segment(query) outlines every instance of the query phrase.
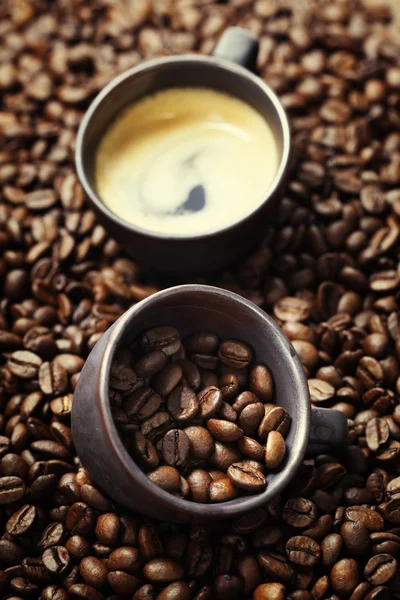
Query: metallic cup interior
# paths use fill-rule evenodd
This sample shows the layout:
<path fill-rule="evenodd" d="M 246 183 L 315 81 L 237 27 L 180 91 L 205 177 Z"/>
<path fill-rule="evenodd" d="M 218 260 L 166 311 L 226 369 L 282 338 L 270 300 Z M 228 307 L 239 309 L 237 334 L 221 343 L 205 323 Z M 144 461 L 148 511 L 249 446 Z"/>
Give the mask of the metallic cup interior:
<path fill-rule="evenodd" d="M 275 203 L 287 168 L 290 146 L 290 132 L 286 114 L 277 96 L 262 80 L 235 60 L 248 65 L 258 47 L 258 42 L 249 34 L 238 28 L 229 28 L 223 37 L 213 56 L 189 55 L 158 58 L 144 63 L 123 73 L 110 82 L 96 97 L 83 119 L 78 133 L 76 145 L 76 167 L 79 178 L 100 220 L 107 229 L 126 249 L 132 256 L 145 266 L 174 275 L 216 270 L 239 259 L 255 247 L 265 233 L 266 227 L 275 212 Z M 270 125 L 274 133 L 280 157 L 280 163 L 275 177 L 271 185 L 267 186 L 262 197 L 250 200 L 248 212 L 244 217 L 219 229 L 214 229 L 211 223 L 208 233 L 194 234 L 162 234 L 141 228 L 125 221 L 111 211 L 99 197 L 95 180 L 95 157 L 99 143 L 107 130 L 122 111 L 145 96 L 168 88 L 193 87 L 209 88 L 229 94 L 246 102 L 256 109 Z M 242 163 L 245 170 L 248 158 L 244 155 Z"/>
<path fill-rule="evenodd" d="M 81 373 L 73 399 L 72 422 L 74 441 L 78 455 L 95 483 L 122 505 L 152 517 L 181 522 L 199 522 L 238 517 L 265 504 L 284 489 L 293 479 L 304 457 L 309 440 L 311 425 L 311 409 L 307 382 L 303 368 L 291 344 L 272 318 L 252 303 L 237 295 L 215 287 L 199 285 L 186 285 L 171 288 L 157 293 L 129 309 L 102 337 L 92 351 Z M 178 328 L 182 337 L 194 331 L 213 331 L 223 339 L 240 339 L 249 344 L 254 350 L 254 363 L 265 363 L 271 371 L 275 386 L 275 403 L 287 409 L 293 419 L 287 438 L 287 454 L 280 472 L 268 473 L 268 484 L 266 490 L 260 494 L 241 497 L 221 504 L 202 504 L 177 498 L 154 485 L 135 463 L 123 445 L 112 418 L 108 394 L 110 369 L 115 352 L 119 346 L 130 345 L 145 329 L 167 323 Z M 347 432 L 346 418 L 342 419 Z M 328 410 L 323 413 L 335 413 Z"/>

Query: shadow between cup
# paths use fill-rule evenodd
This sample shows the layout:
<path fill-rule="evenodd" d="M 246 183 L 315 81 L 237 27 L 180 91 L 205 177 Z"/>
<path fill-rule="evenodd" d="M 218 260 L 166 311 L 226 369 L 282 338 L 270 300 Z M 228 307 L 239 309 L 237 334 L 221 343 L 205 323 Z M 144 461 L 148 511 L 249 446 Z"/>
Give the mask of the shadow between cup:
<path fill-rule="evenodd" d="M 111 235 L 137 260 L 145 267 L 174 276 L 179 276 L 217 270 L 240 259 L 256 247 L 273 221 L 287 170 L 290 146 L 290 134 L 287 116 L 278 98 L 262 79 L 251 72 L 250 68 L 254 67 L 258 49 L 258 41 L 247 32 L 237 27 L 233 27 L 226 30 L 212 56 L 186 55 L 157 58 L 146 62 L 119 75 L 100 92 L 89 108 L 81 123 L 77 137 L 75 157 L 77 173 L 84 189 L 100 221 Z M 279 156 L 279 166 L 274 179 L 259 199 L 250 199 L 247 213 L 235 221 L 216 229 L 211 225 L 206 233 L 189 234 L 183 231 L 176 234 L 160 233 L 142 228 L 124 220 L 112 212 L 102 201 L 96 189 L 95 166 L 96 150 L 105 132 L 123 110 L 145 96 L 161 90 L 182 87 L 203 87 L 226 93 L 249 104 L 268 122 L 273 131 Z M 244 155 L 243 170 L 249 158 Z"/>
<path fill-rule="evenodd" d="M 270 316 L 250 302 L 237 295 L 218 288 L 200 285 L 186 285 L 166 289 L 133 306 L 103 335 L 90 354 L 80 376 L 74 396 L 72 411 L 72 430 L 77 453 L 93 481 L 116 501 L 130 509 L 156 518 L 180 522 L 200 522 L 238 517 L 265 504 L 284 489 L 293 479 L 305 455 L 312 428 L 313 443 L 328 442 L 330 428 L 332 434 L 330 443 L 337 447 L 345 444 L 347 425 L 344 415 L 335 411 L 319 409 L 316 422 L 311 429 L 311 409 L 307 381 L 301 364 L 292 345 Z M 216 332 L 221 339 L 239 339 L 250 344 L 254 352 L 254 362 L 267 364 L 272 374 L 275 386 L 275 403 L 287 409 L 292 418 L 292 424 L 286 439 L 288 452 L 283 466 L 279 473 L 268 473 L 268 484 L 265 491 L 257 495 L 245 496 L 219 504 L 201 504 L 178 498 L 162 490 L 150 481 L 126 451 L 112 419 L 108 394 L 110 367 L 117 347 L 130 345 L 146 328 L 166 324 L 176 326 L 183 336 L 195 331 L 205 330 Z"/>

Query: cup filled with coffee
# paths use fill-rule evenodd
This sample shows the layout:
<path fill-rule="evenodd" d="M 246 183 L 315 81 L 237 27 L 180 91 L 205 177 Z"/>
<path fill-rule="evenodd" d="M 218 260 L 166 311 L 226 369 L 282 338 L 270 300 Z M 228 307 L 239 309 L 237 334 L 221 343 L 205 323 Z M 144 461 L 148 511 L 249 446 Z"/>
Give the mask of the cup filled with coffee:
<path fill-rule="evenodd" d="M 108 230 L 141 263 L 153 269 L 177 275 L 218 269 L 241 258 L 259 243 L 265 230 L 265 221 L 273 218 L 289 157 L 290 135 L 286 114 L 277 97 L 263 81 L 252 73 L 257 57 L 258 41 L 240 28 L 230 28 L 223 35 L 212 56 L 189 55 L 161 58 L 149 61 L 118 76 L 95 99 L 83 120 L 77 137 L 76 160 L 78 175 L 100 219 Z"/>
<path fill-rule="evenodd" d="M 344 450 L 347 443 L 347 422 L 344 414 L 328 409 L 311 409 L 306 377 L 294 349 L 275 322 L 259 308 L 241 297 L 221 289 L 203 285 L 185 285 L 164 290 L 133 306 L 104 334 L 91 353 L 79 379 L 73 400 L 72 427 L 77 453 L 92 479 L 119 503 L 141 513 L 174 521 L 206 521 L 237 517 L 264 504 L 283 490 L 295 476 L 307 450 L 314 451 Z"/>

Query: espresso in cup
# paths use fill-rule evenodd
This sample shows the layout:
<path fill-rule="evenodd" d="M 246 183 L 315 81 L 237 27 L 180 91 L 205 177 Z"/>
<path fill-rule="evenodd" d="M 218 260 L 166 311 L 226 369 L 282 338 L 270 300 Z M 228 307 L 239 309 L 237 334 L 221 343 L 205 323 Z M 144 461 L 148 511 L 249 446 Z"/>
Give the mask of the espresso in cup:
<path fill-rule="evenodd" d="M 142 99 L 128 108 L 113 122 L 104 135 L 98 147 L 95 163 L 95 181 L 98 194 L 105 205 L 122 219 L 140 228 L 161 234 L 201 234 L 226 226 L 243 218 L 262 202 L 279 168 L 280 152 L 272 129 L 263 116 L 248 103 L 224 93 L 208 88 L 178 87 L 159 91 Z"/>

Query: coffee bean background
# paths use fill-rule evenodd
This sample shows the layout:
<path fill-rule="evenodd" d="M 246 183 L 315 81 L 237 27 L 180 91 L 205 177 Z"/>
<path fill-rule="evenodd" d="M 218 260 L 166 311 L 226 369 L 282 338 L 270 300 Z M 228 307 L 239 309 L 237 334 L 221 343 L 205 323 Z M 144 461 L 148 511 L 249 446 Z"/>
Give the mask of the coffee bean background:
<path fill-rule="evenodd" d="M 232 0 L 218 3 L 206 0 L 114 0 L 11 0 L 0 3 L 0 184 L 0 283 L 0 409 L 0 598 L 55 600 L 74 599 L 231 600 L 244 598 L 290 600 L 379 600 L 400 597 L 399 555 L 400 543 L 400 335 L 398 247 L 400 208 L 400 36 L 391 27 L 389 10 L 372 0 L 367 11 L 358 0 L 300 1 L 289 4 L 278 0 Z M 293 135 L 292 171 L 274 228 L 267 227 L 264 246 L 233 269 L 206 281 L 240 293 L 273 314 L 297 350 L 308 376 L 313 404 L 341 409 L 349 419 L 350 446 L 347 456 L 319 456 L 305 462 L 290 490 L 261 509 L 233 523 L 221 523 L 219 530 L 159 523 L 126 512 L 93 486 L 76 459 L 70 428 L 71 397 L 85 357 L 106 328 L 130 305 L 154 292 L 158 286 L 109 238 L 88 206 L 74 173 L 73 152 L 77 126 L 90 100 L 114 75 L 152 56 L 190 51 L 211 52 L 220 34 L 228 24 L 241 24 L 260 37 L 259 72 L 279 95 L 290 116 Z M 226 381 L 227 395 L 236 384 Z"/>

